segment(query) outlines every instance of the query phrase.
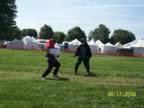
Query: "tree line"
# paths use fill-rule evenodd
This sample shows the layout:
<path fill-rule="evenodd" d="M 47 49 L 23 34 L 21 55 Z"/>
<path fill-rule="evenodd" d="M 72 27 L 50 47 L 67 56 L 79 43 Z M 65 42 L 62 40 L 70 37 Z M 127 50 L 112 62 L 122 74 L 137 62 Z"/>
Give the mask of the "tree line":
<path fill-rule="evenodd" d="M 37 38 L 44 39 L 48 39 L 52 38 L 56 40 L 56 42 L 61 43 L 65 40 L 68 41 L 72 41 L 70 40 L 76 39 L 81 40 L 79 39 L 88 37 L 90 41 L 90 39 L 100 40 L 104 43 L 110 42 L 114 44 L 117 42 L 121 42 L 123 44 L 130 42 L 136 39 L 134 33 L 131 32 L 127 30 L 121 29 L 114 30 L 114 31 L 112 34 L 109 28 L 105 25 L 103 24 L 99 24 L 99 26 L 95 28 L 96 29 L 90 31 L 90 32 L 87 37 L 85 33 L 79 26 L 74 27 L 69 30 L 68 30 L 67 34 L 64 33 L 60 31 L 61 32 L 54 32 L 51 26 L 44 24 L 41 28 L 39 34 L 36 29 L 32 28 L 28 28 L 21 30 L 16 26 L 15 17 L 16 19 L 17 8 L 15 2 L 15 0 L 0 0 L 0 40 L 12 40 L 15 38 L 20 39 L 23 37 L 28 35 Z"/>

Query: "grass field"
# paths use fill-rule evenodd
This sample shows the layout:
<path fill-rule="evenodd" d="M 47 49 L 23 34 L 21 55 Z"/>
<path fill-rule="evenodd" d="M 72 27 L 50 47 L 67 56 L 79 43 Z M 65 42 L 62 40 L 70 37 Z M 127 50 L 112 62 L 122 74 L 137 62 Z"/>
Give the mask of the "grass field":
<path fill-rule="evenodd" d="M 40 80 L 41 75 L 46 68 L 47 67 L 47 63 L 44 57 L 45 52 L 39 51 L 22 51 L 14 50 L 0 49 L 0 108 L 144 108 L 144 58 L 128 57 L 103 56 L 94 55 L 91 60 L 91 71 L 97 75 L 96 77 L 91 77 L 85 76 L 86 72 L 83 65 L 80 66 L 79 71 L 79 76 L 74 76 L 74 65 L 77 59 L 72 56 L 74 54 L 62 53 L 59 59 L 62 65 L 59 73 L 61 77 L 66 78 L 66 80 L 43 80 L 45 81 Z M 52 79 L 52 73 L 47 77 Z"/>

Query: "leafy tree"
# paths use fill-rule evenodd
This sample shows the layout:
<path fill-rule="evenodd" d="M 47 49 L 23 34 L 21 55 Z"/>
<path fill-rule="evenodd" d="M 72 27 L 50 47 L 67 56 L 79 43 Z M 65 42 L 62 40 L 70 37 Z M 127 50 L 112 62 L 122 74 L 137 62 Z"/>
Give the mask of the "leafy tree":
<path fill-rule="evenodd" d="M 53 38 L 54 33 L 53 32 L 52 28 L 49 26 L 45 24 L 43 27 L 42 26 L 39 34 L 41 39 L 48 39 Z"/>
<path fill-rule="evenodd" d="M 23 37 L 24 36 L 32 36 L 30 37 L 34 36 L 32 37 L 38 37 L 37 32 L 35 29 L 23 29 L 21 33 Z"/>
<path fill-rule="evenodd" d="M 89 33 L 89 37 L 90 39 L 93 38 L 96 40 L 98 40 L 98 39 L 102 41 L 103 43 L 107 43 L 109 41 L 109 37 L 110 31 L 105 25 L 101 24 L 100 24 L 98 28 L 95 29 Z"/>
<path fill-rule="evenodd" d="M 0 40 L 11 40 L 12 38 L 12 32 L 14 25 L 15 27 L 16 22 L 13 20 L 16 18 L 16 14 L 17 12 L 16 7 L 15 0 L 0 0 Z"/>
<path fill-rule="evenodd" d="M 122 42 L 120 43 L 124 44 L 128 43 L 136 39 L 134 34 L 133 33 L 126 30 L 118 29 L 119 30 L 115 30 L 113 34 L 112 33 L 111 42 L 115 44 L 117 42 Z"/>
<path fill-rule="evenodd" d="M 71 41 L 72 40 L 76 39 L 81 40 L 81 38 L 86 38 L 85 32 L 82 30 L 81 29 L 81 28 L 77 26 L 78 27 L 75 27 L 69 30 L 67 36 L 67 40 Z"/>
<path fill-rule="evenodd" d="M 54 40 L 55 38 L 56 42 L 61 43 L 65 40 L 66 35 L 62 32 L 54 32 Z"/>
<path fill-rule="evenodd" d="M 12 32 L 13 40 L 14 38 L 21 39 L 22 38 L 21 34 L 21 30 L 16 26 L 14 27 L 13 28 Z"/>

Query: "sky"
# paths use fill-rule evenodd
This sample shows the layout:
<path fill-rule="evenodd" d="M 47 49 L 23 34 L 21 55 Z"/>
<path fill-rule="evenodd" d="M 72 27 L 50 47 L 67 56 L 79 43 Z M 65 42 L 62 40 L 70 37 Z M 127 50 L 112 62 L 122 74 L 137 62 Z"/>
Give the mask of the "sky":
<path fill-rule="evenodd" d="M 16 20 L 17 24 L 20 29 L 29 28 L 33 28 L 37 30 L 39 32 L 40 28 L 45 24 L 46 24 L 52 27 L 54 32 L 55 31 L 61 31 L 65 33 L 67 33 L 69 29 L 74 28 L 72 27 L 78 26 L 88 34 L 91 30 L 93 30 L 98 27 L 99 24 L 103 24 L 107 26 L 111 31 L 111 35 L 115 29 L 123 29 L 128 30 L 134 33 L 137 39 L 142 38 L 144 38 L 144 0 L 16 0 L 17 10 L 18 11 Z"/>

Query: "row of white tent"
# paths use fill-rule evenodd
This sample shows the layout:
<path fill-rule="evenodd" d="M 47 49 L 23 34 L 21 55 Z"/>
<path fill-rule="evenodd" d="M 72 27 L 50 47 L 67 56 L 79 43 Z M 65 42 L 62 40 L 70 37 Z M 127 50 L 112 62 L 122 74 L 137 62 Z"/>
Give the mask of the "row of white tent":
<path fill-rule="evenodd" d="M 7 48 L 16 49 L 35 49 L 39 50 L 40 48 L 38 43 L 35 38 L 29 36 L 25 36 L 22 40 L 14 39 L 14 40 L 7 43 Z"/>
<path fill-rule="evenodd" d="M 40 45 L 39 47 L 40 44 L 34 37 L 26 36 L 21 40 L 15 39 L 14 40 L 7 43 L 7 48 L 16 49 L 40 49 Z M 88 42 L 93 53 L 116 53 L 117 47 L 121 47 L 122 45 L 119 43 L 118 42 L 115 46 L 109 43 L 105 44 L 104 44 L 99 40 L 98 40 L 95 42 L 93 38 L 92 40 Z M 67 43 L 69 43 L 69 50 L 71 51 L 75 51 L 76 49 L 81 43 L 79 40 L 75 39 L 72 41 Z"/>
<path fill-rule="evenodd" d="M 38 50 L 42 49 L 46 49 L 45 43 L 46 44 L 48 40 L 44 39 L 36 39 L 33 37 L 29 36 L 25 36 L 22 40 L 15 39 L 6 43 L 7 48 L 14 49 L 34 49 Z M 55 47 L 60 48 L 57 43 L 55 46 Z"/>
<path fill-rule="evenodd" d="M 106 43 L 106 44 L 103 43 L 99 40 L 95 41 L 93 38 L 92 40 L 88 41 L 88 43 L 91 49 L 92 53 L 96 53 L 107 54 L 117 54 L 118 49 L 133 49 L 133 55 L 135 56 L 139 56 L 144 57 L 144 39 L 141 39 L 135 40 L 131 42 L 124 45 L 123 45 L 119 42 L 114 45 L 110 43 Z M 68 41 L 69 46 L 69 50 L 71 51 L 75 51 L 76 49 L 81 43 L 79 40 L 75 39 L 73 41 L 69 42 Z"/>
<path fill-rule="evenodd" d="M 117 53 L 117 49 L 123 46 L 119 43 L 115 43 L 117 44 L 113 45 L 110 43 L 103 44 L 100 40 L 95 41 L 93 38 L 92 40 L 88 42 L 89 45 L 91 49 L 92 53 L 97 53 L 112 54 L 116 54 Z M 74 41 L 68 42 L 69 46 L 68 50 L 73 51 L 77 50 L 75 49 L 82 43 L 78 40 L 76 39 L 72 40 Z"/>
<path fill-rule="evenodd" d="M 139 56 L 144 57 L 144 39 L 137 39 L 139 40 L 135 40 L 127 44 L 123 45 L 124 48 L 132 48 L 133 50 L 133 55 L 135 56 Z"/>
<path fill-rule="evenodd" d="M 144 41 L 143 39 L 135 40 L 127 44 L 123 45 L 120 43 L 119 42 L 114 45 L 110 44 L 112 43 L 107 43 L 105 44 L 103 43 L 99 40 L 95 41 L 93 38 L 92 40 L 88 41 L 88 43 L 91 49 L 92 53 L 110 54 L 116 54 L 118 49 L 123 48 L 127 49 L 131 49 L 132 47 L 133 51 L 133 55 L 136 56 L 140 56 L 144 57 Z M 40 49 L 40 45 L 39 41 L 32 37 L 28 36 L 25 37 L 21 40 L 14 39 L 14 40 L 7 43 L 7 48 L 18 49 L 35 49 L 39 50 Z M 74 40 L 70 42 L 66 42 L 67 43 L 69 44 L 68 49 L 70 51 L 76 51 L 77 47 L 82 43 L 79 40 L 75 39 Z M 64 44 L 65 42 L 63 42 L 63 46 Z M 47 40 L 44 41 L 47 42 Z"/>

